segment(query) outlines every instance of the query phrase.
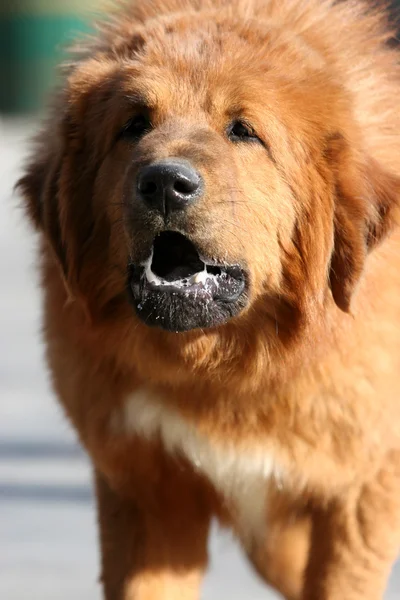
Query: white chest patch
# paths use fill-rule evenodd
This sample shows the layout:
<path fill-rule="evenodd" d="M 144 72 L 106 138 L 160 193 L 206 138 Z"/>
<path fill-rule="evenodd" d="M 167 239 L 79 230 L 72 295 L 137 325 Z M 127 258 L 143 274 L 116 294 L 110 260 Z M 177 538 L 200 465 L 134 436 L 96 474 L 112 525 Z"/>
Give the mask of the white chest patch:
<path fill-rule="evenodd" d="M 222 444 L 211 441 L 198 432 L 194 426 L 182 418 L 178 412 L 166 406 L 155 396 L 145 391 L 140 391 L 127 398 L 122 414 L 114 415 L 113 428 L 128 434 L 136 434 L 148 439 L 161 439 L 167 452 L 184 456 L 194 467 L 205 475 L 223 497 L 233 513 L 241 535 L 249 540 L 264 533 L 265 523 L 268 480 L 272 477 L 280 478 L 280 474 L 270 454 L 264 449 L 247 449 L 247 451 L 228 441 Z"/>

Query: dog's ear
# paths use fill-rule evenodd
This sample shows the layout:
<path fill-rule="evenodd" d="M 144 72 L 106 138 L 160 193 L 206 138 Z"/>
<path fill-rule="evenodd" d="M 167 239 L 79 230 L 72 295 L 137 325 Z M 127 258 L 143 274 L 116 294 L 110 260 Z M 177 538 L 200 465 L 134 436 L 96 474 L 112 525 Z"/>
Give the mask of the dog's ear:
<path fill-rule="evenodd" d="M 61 141 L 53 134 L 52 144 L 44 132 L 36 142 L 35 149 L 25 170 L 25 174 L 17 183 L 17 188 L 22 194 L 25 204 L 26 211 L 35 228 L 43 233 L 60 267 L 63 278 L 67 286 L 69 277 L 65 243 L 62 237 L 60 216 L 61 210 L 59 194 L 59 182 L 62 164 L 63 152 Z"/>
<path fill-rule="evenodd" d="M 396 224 L 400 199 L 400 179 L 384 170 L 378 162 L 352 150 L 349 144 L 340 135 L 330 140 L 329 161 L 333 167 L 335 187 L 334 226 L 334 245 L 330 265 L 329 280 L 333 297 L 338 307 L 345 312 L 349 312 L 352 295 L 363 272 L 366 258 L 369 252 L 383 240 Z"/>
<path fill-rule="evenodd" d="M 24 175 L 17 184 L 17 188 L 21 191 L 25 201 L 27 212 L 36 229 L 42 232 L 60 269 L 66 289 L 70 298 L 83 298 L 85 294 L 84 287 L 90 285 L 86 258 L 85 254 L 92 238 L 94 227 L 93 209 L 91 201 L 91 193 L 95 171 L 85 164 L 85 141 L 78 138 L 70 120 L 66 118 L 52 130 L 52 136 L 47 129 L 37 143 L 37 152 L 33 155 Z"/>

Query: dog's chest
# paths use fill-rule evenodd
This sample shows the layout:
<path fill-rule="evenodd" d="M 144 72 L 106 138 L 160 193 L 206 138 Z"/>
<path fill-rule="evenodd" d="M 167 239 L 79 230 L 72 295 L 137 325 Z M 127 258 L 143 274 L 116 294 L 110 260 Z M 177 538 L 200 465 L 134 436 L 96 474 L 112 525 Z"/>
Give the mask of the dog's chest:
<path fill-rule="evenodd" d="M 166 406 L 156 397 L 142 391 L 128 397 L 124 406 L 122 415 L 117 420 L 125 433 L 133 433 L 148 439 L 161 439 L 165 449 L 168 453 L 182 455 L 199 471 L 206 476 L 223 498 L 230 510 L 243 536 L 252 538 L 263 533 L 265 523 L 268 482 L 271 477 L 277 475 L 275 465 L 269 453 L 261 448 L 244 451 L 230 441 L 216 443 L 199 433 L 193 425 L 185 420 L 177 411 Z"/>

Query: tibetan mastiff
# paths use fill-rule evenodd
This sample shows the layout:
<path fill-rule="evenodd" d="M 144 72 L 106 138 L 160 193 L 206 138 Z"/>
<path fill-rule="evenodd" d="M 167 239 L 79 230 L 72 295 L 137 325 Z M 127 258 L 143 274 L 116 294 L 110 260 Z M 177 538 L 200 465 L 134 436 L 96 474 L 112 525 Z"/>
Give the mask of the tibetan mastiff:
<path fill-rule="evenodd" d="M 400 66 L 385 8 L 355 0 L 127 0 L 100 23 L 96 34 L 73 52 L 60 89 L 19 184 L 30 220 L 39 232 L 44 311 L 44 338 L 55 391 L 92 461 L 95 475 L 102 557 L 102 581 L 106 600 L 196 600 L 207 563 L 207 538 L 212 517 L 232 529 L 258 572 L 288 600 L 380 600 L 400 545 L 400 230 L 398 226 L 400 187 Z"/>

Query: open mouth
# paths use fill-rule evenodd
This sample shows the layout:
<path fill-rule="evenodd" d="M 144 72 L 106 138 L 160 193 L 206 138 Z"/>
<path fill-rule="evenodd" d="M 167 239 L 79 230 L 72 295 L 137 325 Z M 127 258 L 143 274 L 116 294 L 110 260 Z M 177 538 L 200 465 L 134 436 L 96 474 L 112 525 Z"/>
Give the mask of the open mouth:
<path fill-rule="evenodd" d="M 130 266 L 130 286 L 137 312 L 148 324 L 179 331 L 201 327 L 213 326 L 225 321 L 241 308 L 234 309 L 246 287 L 246 277 L 242 268 L 237 265 L 218 264 L 201 256 L 195 245 L 185 235 L 172 231 L 164 231 L 155 238 L 150 257 L 138 267 Z"/>
<path fill-rule="evenodd" d="M 244 280 L 241 269 L 237 266 L 220 266 L 207 263 L 201 259 L 193 243 L 180 233 L 167 231 L 160 234 L 155 240 L 151 257 L 144 265 L 144 275 L 150 287 L 157 288 L 164 291 L 179 292 L 186 294 L 202 290 L 216 298 L 220 297 L 228 301 L 234 301 L 243 290 Z"/>

